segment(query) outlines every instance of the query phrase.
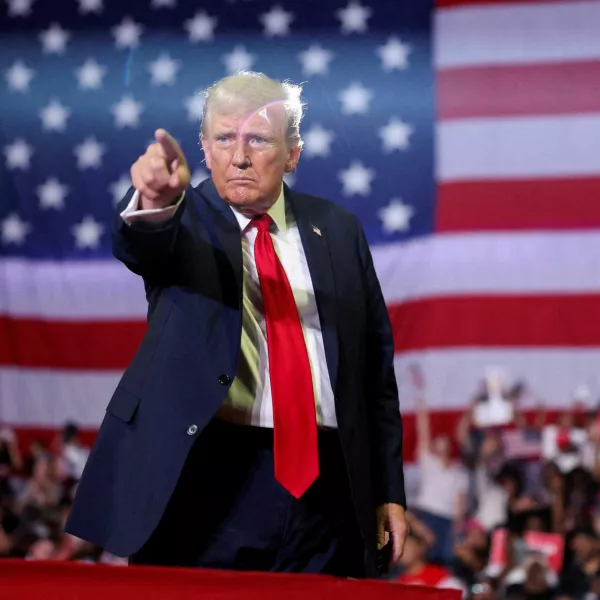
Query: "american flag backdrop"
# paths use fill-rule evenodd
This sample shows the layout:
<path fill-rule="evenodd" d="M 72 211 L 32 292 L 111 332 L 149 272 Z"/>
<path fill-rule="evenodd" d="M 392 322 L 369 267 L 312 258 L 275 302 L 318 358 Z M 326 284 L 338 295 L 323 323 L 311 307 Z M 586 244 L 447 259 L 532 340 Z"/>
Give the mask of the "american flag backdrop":
<path fill-rule="evenodd" d="M 0 421 L 37 433 L 73 420 L 92 431 L 100 423 L 108 400 L 145 331 L 146 305 L 142 282 L 111 256 L 109 228 L 114 206 L 130 186 L 129 167 L 153 139 L 154 129 L 164 127 L 177 138 L 189 159 L 195 184 L 208 176 L 199 145 L 200 90 L 227 74 L 244 68 L 303 83 L 307 110 L 302 126 L 305 145 L 298 169 L 287 182 L 298 190 L 325 196 L 357 213 L 366 230 L 394 326 L 401 402 L 410 441 L 413 435 L 414 365 L 418 365 L 427 400 L 440 426 L 467 405 L 488 366 L 502 367 L 510 380 L 523 379 L 551 407 L 567 406 L 576 387 L 587 384 L 595 398 L 600 392 L 600 1 L 538 1 L 408 0 L 214 0 L 2 0 L 0 42 Z"/>

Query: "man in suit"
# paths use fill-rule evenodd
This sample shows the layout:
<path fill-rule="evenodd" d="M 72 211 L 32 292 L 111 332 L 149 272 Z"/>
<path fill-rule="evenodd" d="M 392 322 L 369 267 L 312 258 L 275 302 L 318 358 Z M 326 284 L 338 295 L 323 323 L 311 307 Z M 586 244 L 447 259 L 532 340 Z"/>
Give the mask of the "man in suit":
<path fill-rule="evenodd" d="M 139 564 L 321 573 L 343 576 L 376 577 L 381 573 L 381 548 L 391 549 L 390 562 L 399 560 L 407 533 L 402 453 L 402 425 L 393 365 L 394 345 L 389 318 L 363 230 L 355 216 L 328 200 L 292 191 L 282 179 L 296 168 L 302 148 L 299 126 L 303 111 L 300 87 L 253 73 L 240 73 L 217 82 L 206 91 L 200 141 L 212 176 L 193 189 L 186 158 L 175 140 L 163 129 L 156 130 L 156 139 L 130 168 L 133 186 L 119 204 L 113 228 L 114 255 L 143 280 L 148 301 L 148 330 L 113 394 L 80 483 L 65 530 Z"/>

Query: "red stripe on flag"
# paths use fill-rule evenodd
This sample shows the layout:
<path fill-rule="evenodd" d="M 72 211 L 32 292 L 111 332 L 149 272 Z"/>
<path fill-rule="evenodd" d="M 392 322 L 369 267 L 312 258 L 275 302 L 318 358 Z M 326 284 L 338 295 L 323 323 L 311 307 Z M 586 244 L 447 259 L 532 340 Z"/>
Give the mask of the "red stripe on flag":
<path fill-rule="evenodd" d="M 600 320 L 589 317 L 600 313 L 600 294 L 585 295 L 473 296 L 450 298 L 434 298 L 409 302 L 390 306 L 389 310 L 395 334 L 397 351 L 476 346 L 517 347 L 560 346 L 591 347 L 600 346 Z M 111 370 L 124 369 L 129 363 L 142 338 L 146 325 L 144 321 L 110 322 L 64 322 L 2 317 L 0 321 L 0 364 L 5 365 L 41 368 Z"/>
<path fill-rule="evenodd" d="M 465 68 L 442 69 L 437 72 L 439 112 L 440 119 L 493 116 L 563 114 L 594 112 L 600 110 L 600 61 L 585 61 L 535 65 L 492 66 Z"/>
<path fill-rule="evenodd" d="M 31 367 L 70 369 L 112 370 L 125 368 L 133 357 L 146 329 L 146 321 L 139 321 L 99 322 L 85 321 L 51 321 L 0 316 L 0 364 Z"/>
<path fill-rule="evenodd" d="M 555 230 L 600 227 L 600 178 L 572 178 L 567 179 L 513 180 L 447 182 L 439 186 L 436 222 L 437 232 L 513 230 Z"/>
<path fill-rule="evenodd" d="M 600 294 L 576 295 L 547 295 L 476 296 L 435 298 L 406 302 L 389 307 L 397 352 L 438 348 L 479 347 L 593 347 L 600 345 L 600 320 L 591 316 L 600 314 Z"/>

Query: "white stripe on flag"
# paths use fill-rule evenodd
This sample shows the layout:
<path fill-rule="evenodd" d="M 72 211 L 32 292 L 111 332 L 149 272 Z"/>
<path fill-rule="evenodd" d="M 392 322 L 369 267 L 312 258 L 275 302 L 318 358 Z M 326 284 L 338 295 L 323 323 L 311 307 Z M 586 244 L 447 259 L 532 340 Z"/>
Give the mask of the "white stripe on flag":
<path fill-rule="evenodd" d="M 537 399 L 543 400 L 547 406 L 557 408 L 571 405 L 575 387 L 580 384 L 588 385 L 595 399 L 600 391 L 600 348 L 590 349 L 559 348 L 551 349 L 531 349 L 471 348 L 446 351 L 428 351 L 410 352 L 396 356 L 395 363 L 402 411 L 411 411 L 415 409 L 415 393 L 410 384 L 410 365 L 419 364 L 425 380 L 425 397 L 432 409 L 465 409 L 477 390 L 478 382 L 482 381 L 486 367 L 497 366 L 506 371 L 509 384 L 524 378 L 532 393 L 532 398 L 523 402 L 525 407 L 533 408 L 537 406 Z"/>
<path fill-rule="evenodd" d="M 600 114 L 541 117 L 510 117 L 465 119 L 451 120 L 440 123 L 437 129 L 437 148 L 438 153 L 437 176 L 440 181 L 467 180 L 494 178 L 506 179 L 544 177 L 559 177 L 567 175 L 598 175 L 600 171 Z"/>
<path fill-rule="evenodd" d="M 519 5 L 508 3 L 496 6 L 485 5 L 439 9 L 435 12 L 436 41 L 435 46 L 435 63 L 438 68 L 505 64 L 527 64 L 537 62 L 551 62 L 600 58 L 600 3 L 589 1 L 569 1 L 565 2 L 531 3 Z"/>
<path fill-rule="evenodd" d="M 121 375 L 117 372 L 104 372 L 84 373 L 80 371 L 45 371 L 40 369 L 14 368 L 0 367 L 0 422 L 15 424 L 24 426 L 60 427 L 67 421 L 71 420 L 83 427 L 97 427 L 101 422 L 107 405 Z"/>
<path fill-rule="evenodd" d="M 600 270 L 597 265 L 600 254 L 600 232 L 583 232 L 447 234 L 401 243 L 374 246 L 372 250 L 376 268 L 387 303 L 440 296 L 486 293 L 511 294 L 600 292 Z M 147 305 L 141 280 L 115 260 L 92 264 L 87 268 L 80 262 L 30 262 L 4 258 L 0 263 L 0 272 L 11 285 L 0 287 L 0 314 L 29 318 L 56 319 L 71 321 L 91 320 L 96 321 L 145 320 Z"/>
<path fill-rule="evenodd" d="M 463 410 L 475 392 L 487 366 L 500 366 L 507 370 L 511 382 L 525 375 L 536 398 L 542 399 L 551 407 L 565 407 L 569 405 L 575 386 L 579 383 L 588 385 L 596 395 L 600 389 L 600 349 L 490 349 L 475 348 L 446 351 L 412 352 L 396 356 L 395 364 L 399 388 L 401 410 L 405 413 L 415 411 L 415 393 L 411 386 L 410 365 L 418 364 L 422 370 L 425 383 L 425 397 L 432 410 Z M 0 421 L 23 426 L 58 427 L 72 419 L 84 427 L 97 427 L 101 422 L 107 405 L 121 375 L 121 371 L 89 373 L 69 370 L 49 371 L 32 368 L 0 367 Z"/>
<path fill-rule="evenodd" d="M 567 232 L 545 233 L 523 233 L 447 234 L 419 240 L 377 247 L 373 249 L 374 263 L 388 303 L 439 296 L 452 296 L 468 294 L 510 294 L 600 292 L 600 271 L 598 264 L 600 253 L 600 232 Z"/>

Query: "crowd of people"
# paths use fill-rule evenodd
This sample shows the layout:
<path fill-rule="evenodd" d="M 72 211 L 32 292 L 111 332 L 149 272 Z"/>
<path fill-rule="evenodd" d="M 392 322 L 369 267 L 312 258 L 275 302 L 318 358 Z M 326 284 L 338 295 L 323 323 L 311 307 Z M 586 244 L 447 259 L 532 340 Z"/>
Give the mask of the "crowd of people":
<path fill-rule="evenodd" d="M 90 451 L 80 440 L 78 426 L 69 422 L 57 437 L 47 444 L 37 440 L 33 441 L 27 451 L 23 452 L 15 431 L 7 427 L 0 428 L 0 557 L 34 560 L 75 560 L 93 562 L 120 563 L 120 560 L 87 543 L 64 532 L 64 524 L 70 509 L 75 490 Z"/>
<path fill-rule="evenodd" d="M 427 404 L 420 401 L 417 416 L 418 491 L 409 504 L 408 516 L 411 530 L 401 561 L 387 578 L 402 583 L 458 588 L 468 600 L 594 600 L 600 597 L 600 433 L 596 411 L 575 405 L 552 424 L 541 411 L 530 423 L 517 407 L 508 427 L 478 427 L 474 415 L 479 399 L 475 399 L 461 418 L 454 436 L 432 435 Z M 126 564 L 126 559 L 115 557 L 62 531 L 78 481 L 90 451 L 80 440 L 77 426 L 69 423 L 50 445 L 34 441 L 26 453 L 22 453 L 15 432 L 8 428 L 0 429 L 0 556 L 32 560 L 65 560 Z"/>
<path fill-rule="evenodd" d="M 511 419 L 500 426 L 479 426 L 474 415 L 482 398 L 475 398 L 458 423 L 455 436 L 432 436 L 427 405 L 420 399 L 417 416 L 417 435 L 419 471 L 418 493 L 409 507 L 411 531 L 401 563 L 391 576 L 399 582 L 457 588 L 463 591 L 463 597 L 476 600 L 520 599 L 533 600 L 595 600 L 600 594 L 600 500 L 598 483 L 600 479 L 600 431 L 596 410 L 578 402 L 551 420 L 542 408 L 533 415 L 519 411 L 518 399 L 523 389 L 516 388 L 504 398 L 514 407 Z"/>

